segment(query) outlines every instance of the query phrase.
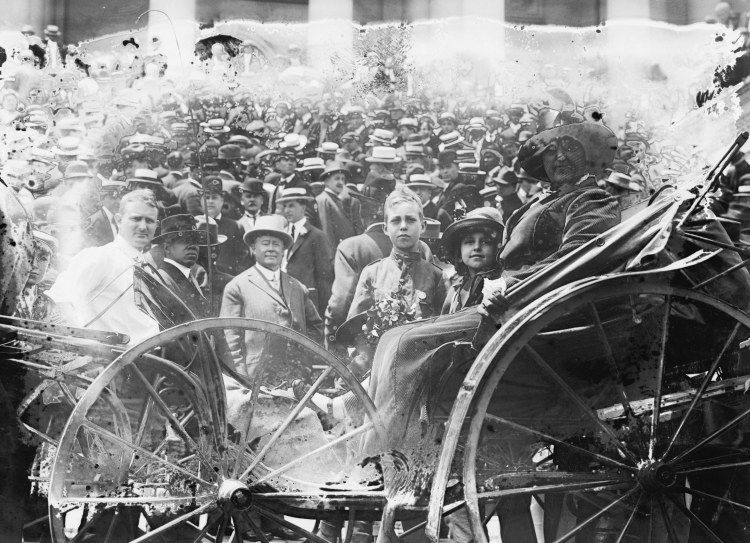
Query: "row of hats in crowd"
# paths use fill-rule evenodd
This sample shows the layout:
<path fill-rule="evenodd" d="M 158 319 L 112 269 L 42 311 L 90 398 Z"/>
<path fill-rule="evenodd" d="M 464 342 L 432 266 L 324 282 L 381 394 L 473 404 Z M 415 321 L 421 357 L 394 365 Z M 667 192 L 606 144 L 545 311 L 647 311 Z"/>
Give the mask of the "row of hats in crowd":
<path fill-rule="evenodd" d="M 106 191 L 125 190 L 146 184 L 158 191 L 166 213 L 186 209 L 184 193 L 205 188 L 206 178 L 219 177 L 227 205 L 241 213 L 241 193 L 244 180 L 257 187 L 259 180 L 270 200 L 278 185 L 289 185 L 291 176 L 308 184 L 313 195 L 323 190 L 322 179 L 331 162 L 345 171 L 350 195 L 381 198 L 400 181 L 432 191 L 431 200 L 451 212 L 484 205 L 496 205 L 512 194 L 522 202 L 539 188 L 539 183 L 515 164 L 515 156 L 522 144 L 539 131 L 559 123 L 603 119 L 597 107 L 580 107 L 561 89 L 550 89 L 542 99 L 508 105 L 487 102 L 484 97 L 454 101 L 444 96 L 410 96 L 399 91 L 369 102 L 332 91 L 296 100 L 254 95 L 244 88 L 229 96 L 199 91 L 183 94 L 174 82 L 158 76 L 159 98 L 156 102 L 145 100 L 137 83 L 102 97 L 91 96 L 86 83 L 97 80 L 70 65 L 48 75 L 63 81 L 58 93 L 41 92 L 28 71 L 19 71 L 3 84 L 0 117 L 3 132 L 2 177 L 26 193 L 26 202 L 53 194 L 56 186 L 89 176 Z M 614 190 L 641 197 L 649 191 L 648 173 L 644 168 L 649 144 L 648 133 L 641 122 L 622 127 L 619 154 L 605 182 Z M 83 220 L 97 204 L 83 197 L 81 204 Z"/>

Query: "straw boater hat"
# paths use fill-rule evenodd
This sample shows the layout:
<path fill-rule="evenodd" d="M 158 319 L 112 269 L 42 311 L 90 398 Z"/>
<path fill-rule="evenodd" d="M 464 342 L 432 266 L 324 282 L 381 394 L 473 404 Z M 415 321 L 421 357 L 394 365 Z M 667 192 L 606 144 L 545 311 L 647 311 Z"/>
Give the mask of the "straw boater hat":
<path fill-rule="evenodd" d="M 290 247 L 293 241 L 290 235 L 286 232 L 287 222 L 285 218 L 279 215 L 273 214 L 259 217 L 256 221 L 255 226 L 244 235 L 243 240 L 248 245 L 252 245 L 257 237 L 263 235 L 268 235 L 276 237 L 282 240 L 286 248 Z"/>
<path fill-rule="evenodd" d="M 406 187 L 411 189 L 426 188 L 435 191 L 440 189 L 431 181 L 431 177 L 429 175 L 422 173 L 415 173 L 410 176 L 409 180 L 406 184 Z"/>
<path fill-rule="evenodd" d="M 209 119 L 207 122 L 201 123 L 204 132 L 210 134 L 228 133 L 231 129 L 225 124 L 225 120 L 222 118 L 215 118 L 213 119 Z"/>
<path fill-rule="evenodd" d="M 380 146 L 378 145 L 387 146 L 392 145 L 395 139 L 395 136 L 393 132 L 389 130 L 377 128 L 372 133 L 369 137 L 368 146 Z"/>
<path fill-rule="evenodd" d="M 32 232 L 33 239 L 35 246 L 39 249 L 44 249 L 49 253 L 54 255 L 57 251 L 58 247 L 58 243 L 57 239 L 53 236 L 44 232 L 41 230 L 33 229 Z"/>
<path fill-rule="evenodd" d="M 500 211 L 493 207 L 481 207 L 470 211 L 461 219 L 449 225 L 445 230 L 441 238 L 446 257 L 451 263 L 456 264 L 455 260 L 457 251 L 457 247 L 462 235 L 469 231 L 476 229 L 489 229 L 496 237 L 499 240 L 502 235 L 504 228 Z"/>
<path fill-rule="evenodd" d="M 339 146 L 336 142 L 326 141 L 322 142 L 318 148 L 316 148 L 316 152 L 320 153 L 329 154 L 336 154 L 339 150 Z"/>
<path fill-rule="evenodd" d="M 302 166 L 298 167 L 296 171 L 317 171 L 315 170 L 323 171 L 325 168 L 325 163 L 323 159 L 319 157 L 309 157 L 302 160 Z"/>
<path fill-rule="evenodd" d="M 130 185 L 134 184 L 145 185 L 154 188 L 159 188 L 164 187 L 154 170 L 143 168 L 136 168 L 132 178 L 127 178 L 127 183 Z"/>
<path fill-rule="evenodd" d="M 276 199 L 276 203 L 280 204 L 285 202 L 298 201 L 306 202 L 311 201 L 314 199 L 303 187 L 294 187 L 292 188 L 286 188 L 281 191 L 280 196 Z"/>
<path fill-rule="evenodd" d="M 306 136 L 293 133 L 285 135 L 279 146 L 279 151 L 289 151 L 298 152 L 303 150 L 307 144 L 308 140 Z"/>
<path fill-rule="evenodd" d="M 397 154 L 395 148 L 383 146 L 373 146 L 371 155 L 365 158 L 366 161 L 372 163 L 383 163 L 394 164 L 400 162 L 401 158 Z"/>
<path fill-rule="evenodd" d="M 543 155 L 547 148 L 558 140 L 564 137 L 572 138 L 583 146 L 585 152 L 587 172 L 592 173 L 598 173 L 611 166 L 618 146 L 616 137 L 612 131 L 602 124 L 594 122 L 580 122 L 551 128 L 537 134 L 528 140 L 518 152 L 518 162 L 523 169 L 535 178 L 544 181 L 548 180 L 543 164 Z"/>

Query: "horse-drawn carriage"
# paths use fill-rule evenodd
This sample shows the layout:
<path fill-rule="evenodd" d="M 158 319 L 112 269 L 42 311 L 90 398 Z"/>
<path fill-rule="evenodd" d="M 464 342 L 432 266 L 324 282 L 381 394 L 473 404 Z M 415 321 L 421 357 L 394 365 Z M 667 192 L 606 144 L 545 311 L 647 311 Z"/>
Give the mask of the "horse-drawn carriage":
<path fill-rule="evenodd" d="M 381 520 L 380 537 L 393 540 L 421 531 L 437 541 L 443 517 L 464 510 L 477 541 L 487 540 L 487 525 L 498 511 L 502 524 L 534 502 L 543 510 L 544 541 L 746 541 L 750 452 L 744 429 L 750 408 L 746 393 L 750 380 L 746 349 L 750 343 L 750 276 L 746 268 L 750 250 L 732 242 L 718 222 L 695 205 L 696 193 L 666 189 L 621 223 L 507 292 L 513 308 L 470 364 L 452 366 L 422 417 L 440 435 L 426 472 L 399 462 L 398 450 L 379 461 L 363 457 L 360 440 L 386 434 L 389 424 L 343 361 L 297 332 L 261 321 L 215 318 L 180 324 L 126 350 L 120 335 L 2 317 L 5 363 L 27 370 L 34 385 L 17 410 L 24 429 L 44 443 L 32 479 L 48 496 L 52 541 L 242 541 L 245 536 L 267 541 L 260 524 L 267 518 L 317 543 L 329 543 L 314 531 L 311 520 L 347 525 L 343 540 L 350 540 L 356 521 Z M 233 373 L 221 343 L 228 330 L 265 335 L 268 352 L 251 380 Z M 337 418 L 313 405 L 314 395 L 329 387 L 337 377 L 358 407 Z"/>

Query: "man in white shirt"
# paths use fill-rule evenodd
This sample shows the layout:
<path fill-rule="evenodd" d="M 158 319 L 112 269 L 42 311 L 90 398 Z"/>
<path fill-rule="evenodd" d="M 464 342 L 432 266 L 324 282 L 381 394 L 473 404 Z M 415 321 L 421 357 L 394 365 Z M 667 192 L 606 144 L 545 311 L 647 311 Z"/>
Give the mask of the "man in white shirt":
<path fill-rule="evenodd" d="M 126 334 L 130 337 L 130 345 L 134 345 L 158 332 L 158 324 L 137 307 L 133 287 L 133 268 L 140 261 L 150 258 L 148 252 L 157 227 L 157 203 L 152 190 L 138 189 L 123 197 L 116 217 L 118 232 L 113 241 L 102 246 L 85 249 L 72 259 L 68 268 L 59 275 L 55 283 L 48 292 L 48 296 L 56 303 L 63 314 L 65 321 L 71 325 Z"/>
<path fill-rule="evenodd" d="M 224 289 L 220 317 L 242 317 L 264 320 L 294 329 L 318 341 L 322 341 L 322 321 L 309 295 L 306 287 L 280 269 L 285 250 L 292 246 L 292 238 L 287 232 L 287 221 L 279 215 L 269 215 L 258 218 L 254 228 L 245 234 L 244 239 L 256 259 L 256 264 L 230 281 Z M 237 330 L 226 330 L 226 336 L 236 369 L 241 374 L 252 377 L 260 361 L 271 352 L 266 354 L 266 334 L 246 331 L 243 338 Z"/>

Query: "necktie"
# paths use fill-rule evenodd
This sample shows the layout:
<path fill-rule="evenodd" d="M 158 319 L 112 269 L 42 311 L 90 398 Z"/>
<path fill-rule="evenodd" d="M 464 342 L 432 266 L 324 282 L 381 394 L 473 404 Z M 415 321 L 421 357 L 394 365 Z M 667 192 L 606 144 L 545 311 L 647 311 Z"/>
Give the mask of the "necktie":
<path fill-rule="evenodd" d="M 295 240 L 296 242 L 296 233 L 295 226 L 293 223 L 291 226 L 291 236 L 294 242 Z"/>

